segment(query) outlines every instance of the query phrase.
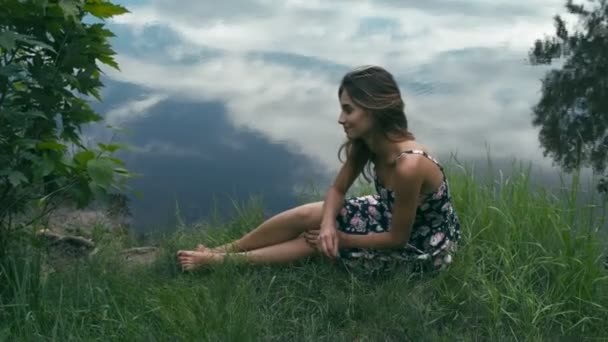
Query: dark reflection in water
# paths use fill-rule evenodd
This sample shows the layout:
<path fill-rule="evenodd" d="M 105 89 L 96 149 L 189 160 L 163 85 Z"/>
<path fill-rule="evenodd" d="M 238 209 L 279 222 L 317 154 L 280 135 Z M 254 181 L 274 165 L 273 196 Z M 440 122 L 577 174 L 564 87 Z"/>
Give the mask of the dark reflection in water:
<path fill-rule="evenodd" d="M 289 151 L 287 146 L 279 145 L 254 132 L 235 129 L 227 119 L 224 106 L 219 102 L 193 103 L 183 99 L 173 98 L 162 101 L 147 111 L 145 116 L 123 125 L 129 132 L 118 139 L 131 145 L 131 151 L 118 155 L 126 162 L 129 169 L 143 175 L 132 181 L 132 188 L 143 193 L 143 199 L 132 198 L 135 229 L 141 231 L 160 229 L 171 229 L 177 200 L 183 218 L 188 222 L 199 220 L 211 214 L 216 208 L 223 217 L 233 213 L 233 199 L 241 203 L 254 196 L 262 196 L 266 208 L 271 211 L 284 210 L 299 203 L 294 186 L 313 182 L 319 184 L 326 183 L 327 174 L 315 161 L 306 156 Z M 118 103 L 127 98 L 135 97 L 143 91 L 134 86 L 112 82 L 108 87 L 106 104 L 99 109 L 102 113 L 113 107 L 110 103 Z"/>
<path fill-rule="evenodd" d="M 254 196 L 261 196 L 267 216 L 299 204 L 296 188 L 313 184 L 322 194 L 336 173 L 312 157 L 294 152 L 288 144 L 272 141 L 261 133 L 236 128 L 228 119 L 225 106 L 220 102 L 194 102 L 186 98 L 169 97 L 142 111 L 142 116 L 130 116 L 130 120 L 120 124 L 126 131 L 117 139 L 130 145 L 131 151 L 121 153 L 119 157 L 126 162 L 129 169 L 142 175 L 131 182 L 132 187 L 143 194 L 142 198 L 132 197 L 133 228 L 141 233 L 175 228 L 175 209 L 178 202 L 181 215 L 187 223 L 203 220 L 216 211 L 224 218 L 234 213 L 233 200 L 242 203 Z M 491 163 L 483 157 L 464 159 L 439 150 L 435 156 L 455 170 L 457 162 L 465 164 L 480 183 L 497 182 L 503 175 L 503 179 L 516 177 L 514 171 L 520 172 L 525 171 L 529 164 L 514 157 L 506 159 L 491 158 Z M 131 84 L 106 80 L 103 103 L 97 104 L 96 109 L 103 114 L 107 114 L 129 102 L 149 97 L 151 90 Z M 557 191 L 562 184 L 558 171 L 539 168 L 533 165 L 531 172 L 531 186 L 544 186 Z M 108 132 L 91 132 L 95 139 L 108 141 Z M 564 181 L 568 184 L 571 180 L 567 175 Z M 303 130 L 311 130 L 315 127 L 302 127 Z"/>
<path fill-rule="evenodd" d="M 606 81 L 608 74 L 608 29 L 606 22 L 608 18 L 608 4 L 603 2 L 589 8 L 568 5 L 568 11 L 578 17 L 580 28 L 585 28 L 583 32 L 567 32 L 567 24 L 560 15 L 555 18 L 556 33 L 554 37 L 537 40 L 530 54 L 530 59 L 533 64 L 550 64 L 561 59 L 564 65 L 548 72 L 543 79 L 542 95 L 533 110 L 534 116 L 533 124 L 540 127 L 539 139 L 542 145 L 544 154 L 549 156 L 566 170 L 571 170 L 584 166 L 590 166 L 598 173 L 604 173 L 604 178 L 598 185 L 598 191 L 608 194 L 608 174 L 606 174 L 608 162 L 608 88 Z"/>
<path fill-rule="evenodd" d="M 297 204 L 293 188 L 313 182 L 322 193 L 340 165 L 335 155 L 342 136 L 337 120 L 339 106 L 336 95 L 340 77 L 357 64 L 381 64 L 395 75 L 406 101 L 406 111 L 413 133 L 444 163 L 450 163 L 450 153 L 458 153 L 458 160 L 474 166 L 476 180 L 482 183 L 504 178 L 513 177 L 512 159 L 533 164 L 530 183 L 555 190 L 561 187 L 559 156 L 591 156 L 592 163 L 586 163 L 583 184 L 589 184 L 590 166 L 603 166 L 606 154 L 605 118 L 606 98 L 603 84 L 606 62 L 590 69 L 582 65 L 554 80 L 569 80 L 568 75 L 581 76 L 591 84 L 576 82 L 542 88 L 540 80 L 553 66 L 532 65 L 525 58 L 534 41 L 554 29 L 550 19 L 564 7 L 562 1 L 549 2 L 487 3 L 460 0 L 452 3 L 375 0 L 367 7 L 348 1 L 249 2 L 246 8 L 202 2 L 186 2 L 180 7 L 164 1 L 123 2 L 132 6 L 131 13 L 108 25 L 118 35 L 113 41 L 121 71 L 107 70 L 103 101 L 96 109 L 112 121 L 121 116 L 130 134 L 120 137 L 135 147 L 131 152 L 121 154 L 131 170 L 144 174 L 132 183 L 145 197 L 132 201 L 136 227 L 142 232 L 154 225 L 170 228 L 176 199 L 188 221 L 204 218 L 212 208 L 215 195 L 220 211 L 229 215 L 232 205 L 228 195 L 242 202 L 252 195 L 262 195 L 269 215 Z M 595 61 L 605 61 L 603 32 L 593 44 L 582 44 L 593 50 L 580 56 L 595 56 Z M 554 49 L 555 41 L 539 52 L 572 51 L 576 49 Z M 547 90 L 556 97 L 543 102 L 542 93 Z M 97 132 L 93 139 L 107 140 L 107 132 Z M 579 131 L 586 139 L 576 149 Z M 547 118 L 532 126 L 535 115 Z M 495 171 L 489 175 L 488 153 Z M 589 57 L 575 59 L 585 65 Z M 543 156 L 548 149 L 556 153 Z"/>

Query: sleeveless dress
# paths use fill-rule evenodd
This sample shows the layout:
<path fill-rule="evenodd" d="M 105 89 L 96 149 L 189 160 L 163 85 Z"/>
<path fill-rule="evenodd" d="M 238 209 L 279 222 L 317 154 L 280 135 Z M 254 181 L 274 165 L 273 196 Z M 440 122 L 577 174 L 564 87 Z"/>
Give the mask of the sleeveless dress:
<path fill-rule="evenodd" d="M 403 261 L 407 263 L 415 262 L 430 265 L 435 269 L 443 269 L 452 262 L 453 254 L 456 249 L 456 244 L 460 237 L 460 223 L 451 202 L 449 187 L 443 167 L 432 157 L 422 150 L 408 150 L 400 153 L 396 159 L 408 154 L 419 154 L 433 161 L 440 169 L 443 175 L 443 180 L 435 192 L 420 196 L 414 222 L 408 243 L 401 248 L 388 250 L 351 248 L 340 250 L 340 258 L 347 266 L 362 267 L 371 272 L 383 269 L 390 263 Z M 350 234 L 369 234 L 387 232 L 390 228 L 393 205 L 395 198 L 394 192 L 384 187 L 376 175 L 373 176 L 377 195 L 371 195 L 345 199 L 343 207 L 337 217 L 337 226 L 340 231 Z"/>

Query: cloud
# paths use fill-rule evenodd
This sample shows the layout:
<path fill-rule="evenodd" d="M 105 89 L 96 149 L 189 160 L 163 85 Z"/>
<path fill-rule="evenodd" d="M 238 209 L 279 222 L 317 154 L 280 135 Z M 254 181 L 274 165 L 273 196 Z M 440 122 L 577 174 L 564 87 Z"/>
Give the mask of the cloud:
<path fill-rule="evenodd" d="M 166 0 L 154 0 L 146 2 L 145 7 L 153 8 L 159 13 L 164 13 L 168 18 L 177 19 L 189 25 L 199 25 L 206 22 L 239 22 L 253 18 L 257 20 L 274 16 L 278 11 L 276 2 L 260 0 L 238 1 L 224 1 L 220 2 L 204 1 L 182 1 L 178 6 L 174 1 Z"/>
<path fill-rule="evenodd" d="M 371 63 L 383 65 L 393 72 L 404 90 L 410 122 L 416 134 L 442 155 L 456 149 L 461 156 L 478 156 L 485 153 L 485 142 L 490 144 L 495 157 L 516 156 L 548 164 L 537 147 L 537 131 L 531 126 L 529 110 L 538 96 L 543 69 L 525 64 L 526 53 L 534 39 L 553 31 L 551 16 L 562 7 L 562 1 L 538 0 L 520 4 L 504 1 L 397 2 L 388 0 L 368 1 L 292 1 L 276 2 L 259 0 L 250 2 L 233 1 L 220 6 L 187 1 L 178 6 L 166 1 L 156 1 L 130 8 L 131 14 L 118 17 L 112 25 L 142 33 L 154 26 L 170 30 L 175 39 L 163 42 L 163 51 L 196 51 L 202 47 L 221 52 L 207 58 L 191 59 L 187 64 L 180 61 L 185 53 L 177 52 L 165 62 L 149 57 L 121 52 L 117 59 L 123 71 L 107 70 L 111 78 L 148 87 L 153 92 L 145 103 L 135 101 L 113 115 L 120 117 L 139 114 L 137 109 L 154 104 L 154 96 L 182 97 L 190 101 L 220 101 L 225 104 L 229 118 L 235 126 L 261 132 L 272 140 L 284 142 L 293 149 L 319 159 L 330 169 L 338 167 L 336 153 L 343 136 L 337 124 L 338 108 L 336 91 L 341 74 L 352 66 Z"/>
<path fill-rule="evenodd" d="M 196 158 L 205 160 L 211 158 L 203 154 L 200 149 L 190 148 L 182 146 L 178 146 L 170 142 L 164 141 L 151 141 L 142 146 L 132 145 L 129 146 L 129 153 L 142 154 L 152 154 L 156 156 L 167 156 L 179 158 L 184 157 Z"/>
<path fill-rule="evenodd" d="M 393 8 L 415 8 L 430 13 L 438 15 L 455 15 L 490 19 L 490 18 L 509 21 L 512 18 L 521 16 L 528 17 L 537 17 L 541 15 L 552 14 L 552 12 L 547 12 L 557 5 L 564 5 L 552 0 L 521 1 L 517 2 L 502 0 L 429 0 L 424 1 L 408 0 L 375 0 L 374 3 L 378 3 Z"/>
<path fill-rule="evenodd" d="M 169 96 L 162 94 L 152 94 L 143 99 L 129 101 L 129 102 L 109 111 L 105 115 L 105 121 L 111 125 L 115 126 L 123 124 L 127 121 L 136 119 L 139 117 L 146 115 L 147 111 L 148 111 L 157 104 L 166 99 Z"/>
<path fill-rule="evenodd" d="M 152 64 L 121 57 L 117 61 L 127 70 L 140 71 L 113 75 L 121 80 L 151 87 L 157 92 L 163 92 L 192 101 L 219 100 L 226 104 L 227 114 L 234 126 L 262 132 L 272 140 L 285 143 L 295 150 L 319 159 L 329 168 L 336 168 L 336 151 L 343 138 L 337 124 L 338 108 L 336 91 L 338 79 L 329 78 L 322 74 L 279 66 L 259 60 L 252 60 L 236 57 L 202 63 L 196 67 L 179 68 Z M 529 147 L 537 145 L 537 133 L 526 116 L 534 100 L 539 85 L 537 78 L 542 72 L 524 64 L 509 63 L 502 50 L 483 53 L 483 59 L 469 58 L 466 62 L 453 60 L 447 55 L 432 63 L 435 72 L 426 74 L 426 81 L 431 84 L 442 81 L 452 92 L 433 91 L 418 96 L 405 93 L 411 126 L 420 138 L 442 153 L 448 153 L 445 147 L 457 148 L 462 156 L 472 157 L 484 152 L 486 142 L 494 146 L 494 157 L 518 156 L 529 159 L 541 159 L 540 151 Z M 484 68 L 484 62 L 492 73 L 479 74 L 478 70 Z M 397 74 L 397 79 L 409 79 L 409 74 Z"/>
<path fill-rule="evenodd" d="M 235 1 L 211 10 L 199 2 L 184 2 L 182 6 L 167 5 L 168 1 L 157 1 L 145 6 L 132 7 L 132 13 L 118 17 L 115 22 L 128 25 L 139 31 L 149 25 L 164 25 L 178 34 L 187 44 L 204 45 L 230 52 L 266 51 L 310 55 L 348 65 L 375 63 L 386 65 L 411 65 L 430 58 L 437 53 L 454 49 L 479 46 L 494 47 L 510 46 L 518 48 L 527 47 L 536 37 L 552 29 L 551 15 L 562 6 L 561 1 L 538 0 L 527 6 L 510 5 L 505 1 L 499 3 L 504 7 L 522 8 L 520 12 L 532 12 L 527 16 L 511 15 L 512 10 L 506 14 L 497 10 L 486 16 L 481 15 L 493 6 L 486 2 L 462 2 L 431 6 L 409 2 L 408 6 L 396 6 L 389 1 L 358 1 L 350 2 L 292 1 L 280 2 L 258 1 Z M 391 23 L 389 34 L 371 31 L 363 35 L 359 26 L 370 18 L 376 18 Z M 396 52 L 401 52 L 399 61 L 393 61 L 389 57 Z M 463 5 L 463 10 L 443 13 L 448 8 L 458 8 Z M 531 8 L 543 13 L 534 17 Z M 474 20 L 469 17 L 477 12 Z"/>
<path fill-rule="evenodd" d="M 169 67 L 121 56 L 116 59 L 123 69 L 132 71 L 120 73 L 108 70 L 108 74 L 119 81 L 132 83 L 153 88 L 155 92 L 163 92 L 174 97 L 180 97 L 187 101 L 203 101 L 221 100 L 227 108 L 227 115 L 235 127 L 262 132 L 275 142 L 284 142 L 296 152 L 302 152 L 320 159 L 328 165 L 335 164 L 335 153 L 318 155 L 320 151 L 335 150 L 342 138 L 337 122 L 338 106 L 336 91 L 336 80 L 327 79 L 324 75 L 295 70 L 284 66 L 273 65 L 260 60 L 253 60 L 236 57 L 229 57 L 201 64 L 194 67 Z M 306 130 L 305 127 L 316 127 L 312 130 Z"/>

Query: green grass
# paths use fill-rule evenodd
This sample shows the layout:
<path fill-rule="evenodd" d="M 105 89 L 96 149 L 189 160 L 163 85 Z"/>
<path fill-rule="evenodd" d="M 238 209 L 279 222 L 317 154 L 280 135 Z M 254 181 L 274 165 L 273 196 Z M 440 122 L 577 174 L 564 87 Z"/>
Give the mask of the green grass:
<path fill-rule="evenodd" d="M 230 263 L 195 274 L 182 274 L 175 264 L 174 253 L 179 248 L 192 248 L 198 242 L 217 244 L 238 236 L 262 221 L 263 206 L 257 201 L 240 208 L 239 215 L 230 222 L 218 220 L 154 237 L 165 253 L 152 267 L 130 270 L 120 265 L 116 250 L 129 242 L 116 238 L 105 246 L 95 258 L 75 264 L 70 269 L 39 277 L 42 254 L 33 247 L 14 252 L 0 264 L 0 340 L 28 340 L 243 341 L 553 341 L 569 340 L 586 341 L 608 340 L 608 273 L 601 264 L 604 245 L 605 209 L 589 206 L 575 209 L 575 192 L 568 190 L 555 194 L 531 186 L 525 170 L 493 184 L 481 184 L 469 173 L 453 166 L 449 172 L 451 189 L 463 228 L 463 241 L 451 268 L 439 274 L 415 273 L 405 266 L 389 274 L 373 277 L 350 272 L 339 266 L 314 258 L 287 266 L 248 267 Z"/>

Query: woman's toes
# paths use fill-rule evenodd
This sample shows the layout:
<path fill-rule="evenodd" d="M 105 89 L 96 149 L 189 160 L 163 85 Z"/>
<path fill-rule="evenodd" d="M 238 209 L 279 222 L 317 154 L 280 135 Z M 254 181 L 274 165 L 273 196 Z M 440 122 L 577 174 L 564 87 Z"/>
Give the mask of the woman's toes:
<path fill-rule="evenodd" d="M 199 253 L 196 251 L 184 250 L 186 251 L 181 251 L 179 255 L 181 257 L 191 257 L 195 255 L 195 253 Z"/>

